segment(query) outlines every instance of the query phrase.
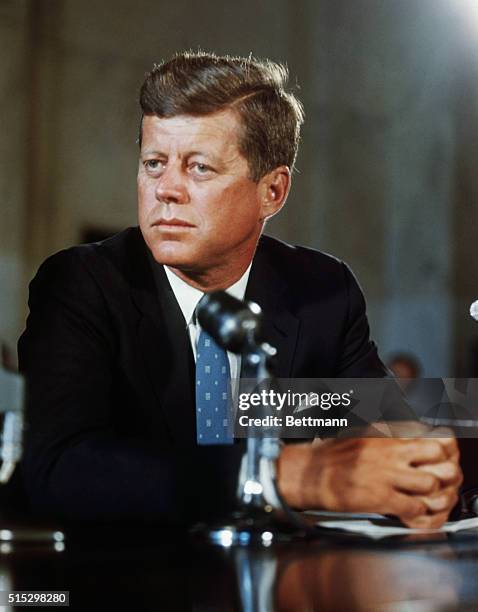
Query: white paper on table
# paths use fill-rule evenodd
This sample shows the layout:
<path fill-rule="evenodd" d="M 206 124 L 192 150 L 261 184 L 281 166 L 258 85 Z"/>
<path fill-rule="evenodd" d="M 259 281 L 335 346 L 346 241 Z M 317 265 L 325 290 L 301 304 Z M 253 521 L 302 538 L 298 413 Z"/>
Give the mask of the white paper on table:
<path fill-rule="evenodd" d="M 316 519 L 316 524 L 318 527 L 351 532 L 375 539 L 399 535 L 421 534 L 444 533 L 455 533 L 460 531 L 478 529 L 478 517 L 471 518 L 450 522 L 446 522 L 440 529 L 414 529 L 400 526 L 397 520 L 397 525 L 393 525 L 391 519 L 382 515 L 374 514 L 353 514 L 322 512 L 307 512 L 308 515 L 315 515 Z"/>

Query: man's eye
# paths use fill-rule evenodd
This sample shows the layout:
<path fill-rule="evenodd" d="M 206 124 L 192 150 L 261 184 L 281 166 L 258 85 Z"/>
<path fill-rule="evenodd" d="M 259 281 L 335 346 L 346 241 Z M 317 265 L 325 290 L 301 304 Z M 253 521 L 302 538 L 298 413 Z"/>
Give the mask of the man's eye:
<path fill-rule="evenodd" d="M 213 169 L 209 166 L 203 163 L 197 163 L 198 162 L 191 164 L 190 168 L 198 174 L 203 175 L 213 172 Z"/>
<path fill-rule="evenodd" d="M 143 163 L 146 169 L 153 170 L 155 170 L 159 168 L 160 166 L 160 161 L 156 159 L 153 159 L 149 160 L 145 160 Z"/>

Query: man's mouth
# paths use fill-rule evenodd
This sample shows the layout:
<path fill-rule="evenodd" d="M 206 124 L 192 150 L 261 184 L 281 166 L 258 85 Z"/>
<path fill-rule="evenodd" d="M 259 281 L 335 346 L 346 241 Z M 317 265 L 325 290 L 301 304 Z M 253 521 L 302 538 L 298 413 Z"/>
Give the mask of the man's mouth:
<path fill-rule="evenodd" d="M 182 219 L 173 218 L 171 219 L 161 219 L 153 224 L 153 226 L 165 228 L 165 229 L 172 228 L 194 228 L 194 225 Z"/>

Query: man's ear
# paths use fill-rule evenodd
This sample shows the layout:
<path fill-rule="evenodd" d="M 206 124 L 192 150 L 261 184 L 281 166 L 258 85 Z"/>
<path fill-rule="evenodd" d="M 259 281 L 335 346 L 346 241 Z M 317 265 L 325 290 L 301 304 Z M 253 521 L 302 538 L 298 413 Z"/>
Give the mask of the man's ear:
<path fill-rule="evenodd" d="M 261 220 L 265 220 L 274 215 L 281 209 L 285 202 L 289 193 L 291 184 L 291 174 L 288 166 L 280 166 L 264 176 L 260 180 L 258 185 L 261 208 Z"/>

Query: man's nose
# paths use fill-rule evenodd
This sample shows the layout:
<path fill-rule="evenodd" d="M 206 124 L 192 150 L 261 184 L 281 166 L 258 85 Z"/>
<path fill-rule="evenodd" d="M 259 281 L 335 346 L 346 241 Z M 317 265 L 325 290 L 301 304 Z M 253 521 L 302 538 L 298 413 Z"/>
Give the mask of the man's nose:
<path fill-rule="evenodd" d="M 158 181 L 156 189 L 156 198 L 160 201 L 166 203 L 175 203 L 179 204 L 188 202 L 188 193 L 186 185 L 186 179 L 180 169 L 172 165 L 166 167 Z"/>

